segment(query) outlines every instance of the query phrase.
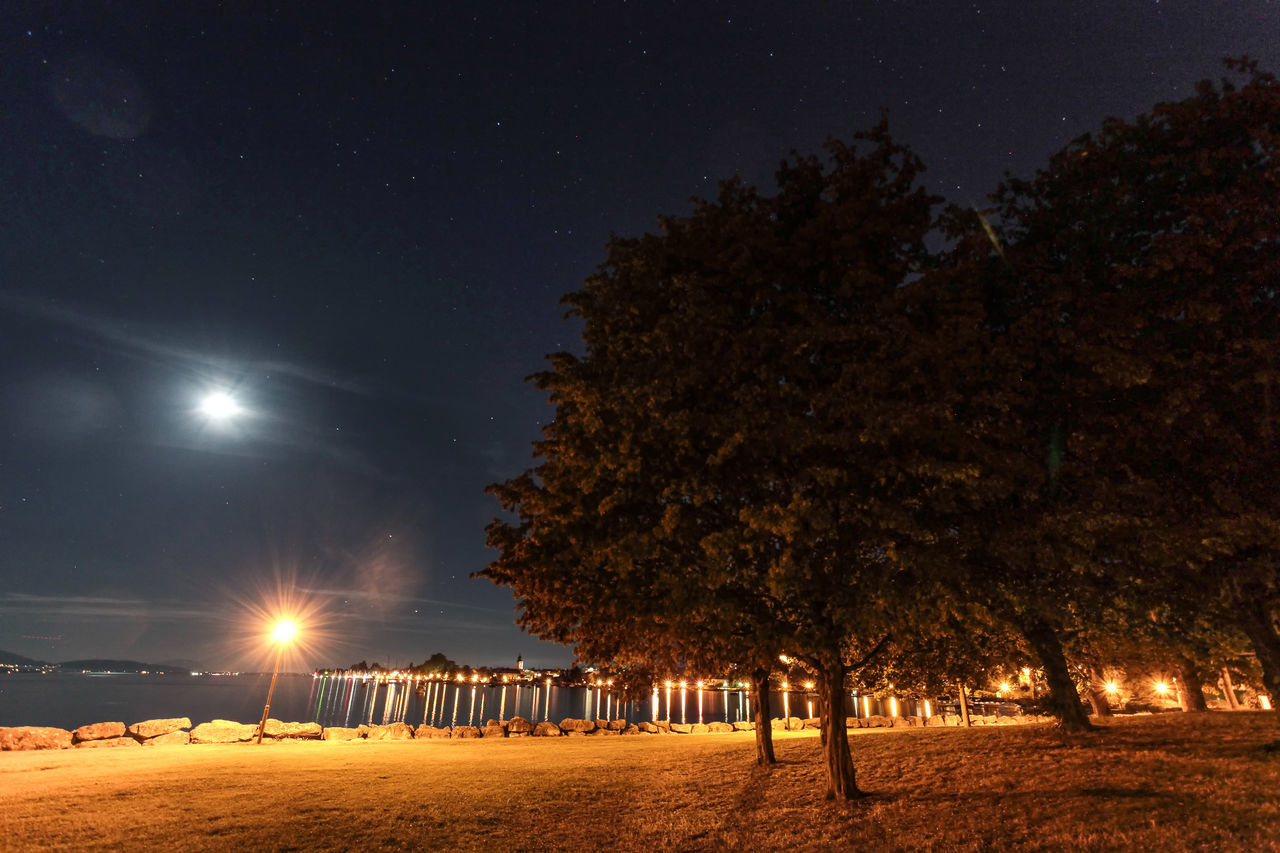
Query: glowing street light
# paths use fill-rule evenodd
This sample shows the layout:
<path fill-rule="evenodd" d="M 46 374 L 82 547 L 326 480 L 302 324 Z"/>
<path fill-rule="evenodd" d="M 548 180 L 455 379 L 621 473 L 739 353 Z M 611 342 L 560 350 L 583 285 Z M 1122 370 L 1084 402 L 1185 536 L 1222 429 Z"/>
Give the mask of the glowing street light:
<path fill-rule="evenodd" d="M 273 629 L 272 638 L 277 644 L 278 650 L 272 677 L 262 718 L 258 729 L 256 743 L 261 744 L 269 712 L 270 706 L 284 648 L 295 636 L 297 632 L 297 626 L 293 621 L 285 619 L 278 622 Z"/>

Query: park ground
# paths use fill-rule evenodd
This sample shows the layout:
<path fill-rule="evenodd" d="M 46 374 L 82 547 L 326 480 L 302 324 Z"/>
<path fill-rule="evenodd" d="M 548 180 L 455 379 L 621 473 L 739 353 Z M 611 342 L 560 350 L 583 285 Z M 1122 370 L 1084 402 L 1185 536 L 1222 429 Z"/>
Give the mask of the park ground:
<path fill-rule="evenodd" d="M 396 742 L 295 742 L 0 753 L 0 838 L 7 850 L 387 850 L 564 851 L 877 850 L 1280 850 L 1280 754 L 1266 749 L 1280 734 L 1273 713 L 1163 714 L 1111 720 L 1095 733 L 1068 737 L 1049 725 L 963 729 L 858 730 L 851 739 L 859 784 L 870 796 L 849 804 L 826 802 L 816 733 L 778 733 L 776 767 L 756 768 L 752 734 Z"/>

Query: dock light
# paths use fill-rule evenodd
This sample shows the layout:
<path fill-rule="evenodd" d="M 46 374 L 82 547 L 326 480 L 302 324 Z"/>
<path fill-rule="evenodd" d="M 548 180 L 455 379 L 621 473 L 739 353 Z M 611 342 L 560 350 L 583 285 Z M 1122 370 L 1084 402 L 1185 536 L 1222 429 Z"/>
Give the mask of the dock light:
<path fill-rule="evenodd" d="M 665 682 L 665 686 L 668 690 L 669 689 L 673 687 L 673 683 L 670 679 Z"/>
<path fill-rule="evenodd" d="M 277 643 L 277 654 L 264 710 L 258 730 L 256 740 L 256 744 L 261 744 L 267 720 L 284 648 L 297 635 L 297 626 L 292 620 L 284 619 L 277 622 L 272 632 L 272 639 Z"/>
<path fill-rule="evenodd" d="M 1006 681 L 1007 682 L 1002 682 L 999 686 L 999 691 L 1001 694 L 1010 692 L 1012 688 L 1010 683 Z"/>
<path fill-rule="evenodd" d="M 806 690 L 812 690 L 814 687 L 814 682 L 810 681 L 806 682 L 805 681 L 805 686 Z"/>
<path fill-rule="evenodd" d="M 1110 694 L 1114 694 L 1118 692 L 1118 684 L 1114 681 L 1108 681 L 1105 685 L 1106 692 Z"/>
<path fill-rule="evenodd" d="M 1157 693 L 1164 697 L 1169 691 L 1169 687 L 1167 683 L 1161 680 L 1156 682 L 1154 686 Z"/>

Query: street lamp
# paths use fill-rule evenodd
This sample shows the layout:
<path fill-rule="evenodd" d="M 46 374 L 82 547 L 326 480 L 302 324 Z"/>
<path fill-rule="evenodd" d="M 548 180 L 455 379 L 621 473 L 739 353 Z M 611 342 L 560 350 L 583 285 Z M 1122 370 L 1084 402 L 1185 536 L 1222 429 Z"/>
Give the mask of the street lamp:
<path fill-rule="evenodd" d="M 281 620 L 276 625 L 271 636 L 276 642 L 278 647 L 276 660 L 264 710 L 257 734 L 256 744 L 261 744 L 267 720 L 283 652 L 285 645 L 293 639 L 297 632 L 297 626 L 291 620 Z"/>

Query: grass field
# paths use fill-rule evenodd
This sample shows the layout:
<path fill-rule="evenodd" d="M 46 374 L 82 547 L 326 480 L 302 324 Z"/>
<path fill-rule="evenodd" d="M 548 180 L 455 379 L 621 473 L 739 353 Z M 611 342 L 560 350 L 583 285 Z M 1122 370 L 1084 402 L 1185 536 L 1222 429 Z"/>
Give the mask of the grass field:
<path fill-rule="evenodd" d="M 1069 738 L 1046 726 L 856 731 L 851 746 L 866 799 L 846 805 L 824 802 L 818 738 L 810 733 L 778 733 L 778 766 L 757 770 L 751 734 L 398 742 L 307 742 L 0 753 L 0 847 L 11 850 L 361 850 L 406 849 L 494 851 L 589 850 L 627 851 L 892 850 L 1123 850 L 1280 849 L 1280 755 L 1262 749 L 1278 735 L 1271 713 L 1195 714 L 1118 719 L 1097 733 Z"/>

